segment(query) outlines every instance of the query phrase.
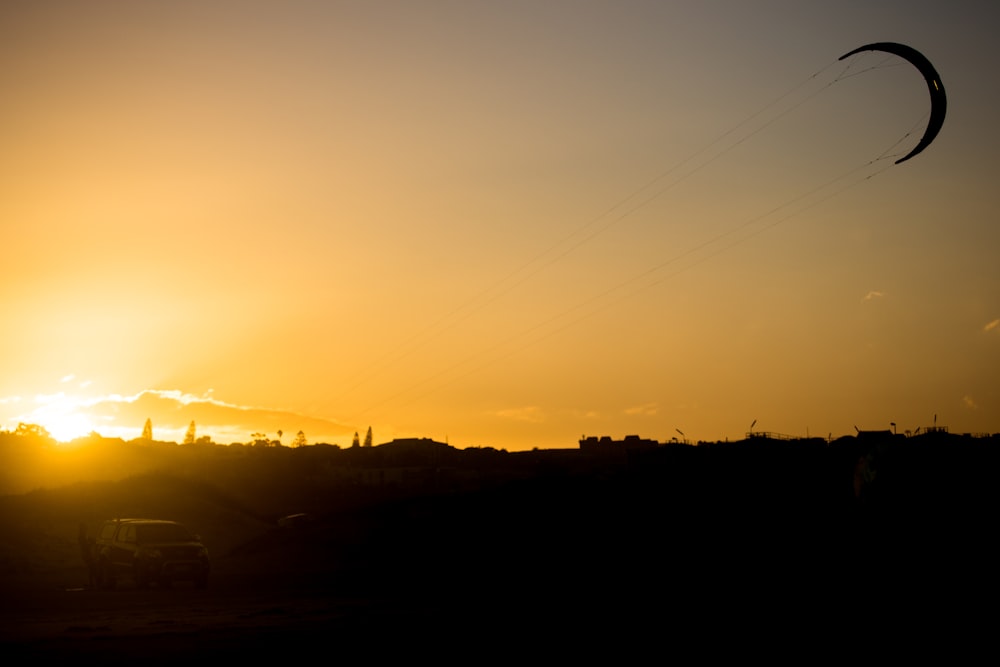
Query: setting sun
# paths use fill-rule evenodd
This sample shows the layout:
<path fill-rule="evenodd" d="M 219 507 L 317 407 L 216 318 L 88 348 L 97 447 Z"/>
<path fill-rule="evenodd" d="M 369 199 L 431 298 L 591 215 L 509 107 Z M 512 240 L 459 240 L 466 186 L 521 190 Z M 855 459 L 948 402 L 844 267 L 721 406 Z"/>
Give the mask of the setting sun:
<path fill-rule="evenodd" d="M 34 400 L 37 406 L 34 410 L 24 417 L 23 421 L 40 425 L 56 440 L 60 442 L 67 442 L 73 439 L 87 435 L 97 429 L 88 416 L 79 410 L 84 403 L 82 399 L 64 394 L 36 396 Z"/>

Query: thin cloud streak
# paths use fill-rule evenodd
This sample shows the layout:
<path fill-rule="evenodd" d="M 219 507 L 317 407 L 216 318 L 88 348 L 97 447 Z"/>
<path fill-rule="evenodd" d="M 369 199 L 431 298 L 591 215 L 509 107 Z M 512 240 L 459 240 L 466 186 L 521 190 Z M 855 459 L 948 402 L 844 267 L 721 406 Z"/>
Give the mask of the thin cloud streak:
<path fill-rule="evenodd" d="M 495 412 L 496 416 L 506 419 L 516 421 L 532 423 L 541 423 L 545 421 L 545 417 L 541 409 L 537 406 L 526 406 L 522 407 L 505 409 Z"/>
<path fill-rule="evenodd" d="M 631 416 L 641 415 L 642 416 L 655 416 L 659 411 L 658 403 L 652 402 L 624 409 L 624 414 Z"/>

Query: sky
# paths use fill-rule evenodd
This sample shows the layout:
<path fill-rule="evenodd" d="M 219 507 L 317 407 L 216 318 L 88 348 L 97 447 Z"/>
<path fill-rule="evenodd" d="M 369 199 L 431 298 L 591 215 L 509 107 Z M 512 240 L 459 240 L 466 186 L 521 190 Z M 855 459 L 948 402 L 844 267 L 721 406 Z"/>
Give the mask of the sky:
<path fill-rule="evenodd" d="M 167 2 L 13 2 L 0 5 L 0 299 L 5 319 L 0 345 L 0 429 L 36 422 L 62 441 L 91 433 L 134 439 L 150 418 L 156 439 L 181 441 L 190 423 L 217 443 L 246 442 L 255 433 L 347 445 L 371 426 L 375 442 L 426 436 L 458 447 L 569 448 L 585 434 L 708 441 L 742 438 L 748 430 L 828 437 L 895 426 L 900 433 L 936 424 L 960 433 L 1000 432 L 1000 193 L 995 156 L 1000 150 L 999 4 L 983 1 L 681 1 Z M 923 134 L 931 102 L 918 71 L 897 58 L 871 52 L 837 61 L 857 46 L 880 41 L 908 43 L 933 61 L 948 94 L 948 115 L 937 139 L 919 156 L 895 166 Z"/>

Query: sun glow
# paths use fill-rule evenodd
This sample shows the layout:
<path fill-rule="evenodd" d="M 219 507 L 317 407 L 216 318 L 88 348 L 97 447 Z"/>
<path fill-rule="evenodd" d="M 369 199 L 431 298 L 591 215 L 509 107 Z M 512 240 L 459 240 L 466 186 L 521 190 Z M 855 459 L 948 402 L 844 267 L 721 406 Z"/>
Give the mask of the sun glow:
<path fill-rule="evenodd" d="M 39 395 L 35 397 L 35 401 L 39 406 L 22 420 L 28 423 L 38 424 L 46 429 L 53 438 L 60 442 L 68 442 L 78 437 L 84 436 L 95 430 L 95 426 L 88 415 L 79 410 L 85 401 L 79 398 L 60 393 L 52 395 Z"/>

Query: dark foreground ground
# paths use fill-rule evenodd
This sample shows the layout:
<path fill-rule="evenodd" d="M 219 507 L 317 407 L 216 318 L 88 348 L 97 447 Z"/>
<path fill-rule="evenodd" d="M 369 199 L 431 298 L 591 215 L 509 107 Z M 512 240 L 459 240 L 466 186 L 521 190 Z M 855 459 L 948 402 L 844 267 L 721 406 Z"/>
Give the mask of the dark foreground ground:
<path fill-rule="evenodd" d="M 897 657 L 944 644 L 950 657 L 994 651 L 997 595 L 996 490 L 991 470 L 980 467 L 960 480 L 938 474 L 937 458 L 931 458 L 860 499 L 838 466 L 807 471 L 745 460 L 699 467 L 677 461 L 614 473 L 523 479 L 481 490 L 403 497 L 319 515 L 308 525 L 285 529 L 216 510 L 201 509 L 202 532 L 213 555 L 213 576 L 207 591 L 179 583 L 169 589 L 137 590 L 126 581 L 115 591 L 94 591 L 73 552 L 74 521 L 37 508 L 52 500 L 43 495 L 5 505 L 7 570 L 0 578 L 0 659 L 109 663 L 174 664 L 183 659 L 259 661 L 263 659 L 414 658 L 482 663 L 500 656 L 523 660 L 608 657 L 619 662 L 647 662 L 653 655 L 705 660 L 734 655 L 772 659 Z M 35 532 L 15 520 L 29 506 L 48 522 Z"/>

